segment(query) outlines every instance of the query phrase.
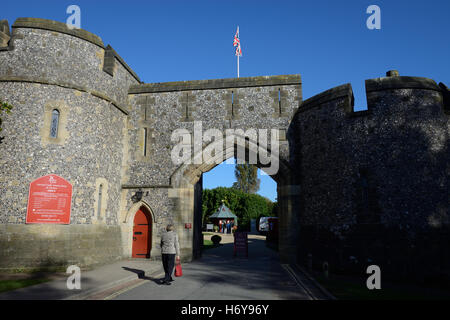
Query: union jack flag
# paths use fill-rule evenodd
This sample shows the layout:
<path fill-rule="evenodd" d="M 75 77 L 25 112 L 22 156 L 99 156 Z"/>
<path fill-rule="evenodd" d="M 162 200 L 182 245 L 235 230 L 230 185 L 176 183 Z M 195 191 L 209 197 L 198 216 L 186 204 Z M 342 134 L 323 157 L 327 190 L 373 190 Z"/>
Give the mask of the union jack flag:
<path fill-rule="evenodd" d="M 242 56 L 242 52 L 240 44 L 239 35 L 239 27 L 237 27 L 237 30 L 234 38 L 233 45 L 234 47 L 235 45 L 236 49 L 235 55 L 238 56 Z"/>

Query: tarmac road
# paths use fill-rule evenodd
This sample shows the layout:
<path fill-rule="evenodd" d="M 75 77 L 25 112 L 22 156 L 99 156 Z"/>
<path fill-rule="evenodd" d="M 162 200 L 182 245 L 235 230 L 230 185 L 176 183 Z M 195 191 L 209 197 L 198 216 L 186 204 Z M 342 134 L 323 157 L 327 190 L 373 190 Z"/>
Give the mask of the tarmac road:
<path fill-rule="evenodd" d="M 161 284 L 160 279 L 164 276 L 161 274 L 154 278 L 146 277 L 132 287 L 113 294 L 105 299 L 126 300 L 239 300 L 253 299 L 260 300 L 311 299 L 310 295 L 280 263 L 277 252 L 266 247 L 264 236 L 249 234 L 249 258 L 241 256 L 233 258 L 233 235 L 222 235 L 222 245 L 216 248 L 205 250 L 201 259 L 188 263 L 183 264 L 183 277 L 172 277 L 176 280 L 170 286 Z"/>

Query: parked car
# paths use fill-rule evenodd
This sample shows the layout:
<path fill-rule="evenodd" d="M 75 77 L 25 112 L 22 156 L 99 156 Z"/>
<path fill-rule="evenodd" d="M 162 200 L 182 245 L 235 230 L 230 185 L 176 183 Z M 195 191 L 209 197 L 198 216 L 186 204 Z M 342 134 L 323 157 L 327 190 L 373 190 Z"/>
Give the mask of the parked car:
<path fill-rule="evenodd" d="M 261 217 L 259 220 L 258 228 L 258 232 L 262 234 L 267 234 L 271 229 L 271 225 L 273 229 L 274 222 L 276 220 L 278 220 L 278 217 Z"/>

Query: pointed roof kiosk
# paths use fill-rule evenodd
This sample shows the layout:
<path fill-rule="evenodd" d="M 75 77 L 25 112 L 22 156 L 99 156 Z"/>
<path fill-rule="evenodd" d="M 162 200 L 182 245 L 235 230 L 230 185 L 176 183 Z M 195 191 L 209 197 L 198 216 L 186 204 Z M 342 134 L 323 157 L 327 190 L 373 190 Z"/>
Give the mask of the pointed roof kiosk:
<path fill-rule="evenodd" d="M 234 220 L 234 223 L 236 227 L 237 225 L 237 221 L 238 219 L 236 215 L 232 213 L 230 209 L 225 205 L 223 199 L 221 205 L 216 212 L 212 214 L 209 218 L 212 219 L 218 219 L 216 220 L 211 220 L 215 222 L 215 224 L 218 224 L 219 220 Z"/>

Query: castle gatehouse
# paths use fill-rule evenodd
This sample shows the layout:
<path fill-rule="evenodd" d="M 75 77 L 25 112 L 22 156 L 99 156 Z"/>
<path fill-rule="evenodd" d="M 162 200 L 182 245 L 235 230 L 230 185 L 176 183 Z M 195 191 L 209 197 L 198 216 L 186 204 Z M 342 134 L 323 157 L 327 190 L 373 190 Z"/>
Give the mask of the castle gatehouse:
<path fill-rule="evenodd" d="M 12 113 L 2 117 L 3 139 L 0 145 L 0 268 L 27 268 L 69 265 L 91 266 L 129 257 L 157 259 L 160 255 L 159 236 L 168 223 L 174 224 L 180 237 L 182 260 L 191 260 L 201 255 L 202 233 L 201 209 L 202 175 L 223 161 L 236 156 L 236 148 L 252 149 L 252 143 L 245 136 L 249 128 L 257 130 L 278 130 L 277 140 L 268 139 L 265 147 L 278 161 L 278 170 L 270 175 L 277 183 L 279 210 L 279 248 L 281 261 L 319 264 L 327 260 L 334 269 L 360 270 L 362 261 L 375 261 L 394 274 L 435 275 L 448 273 L 450 257 L 445 244 L 449 241 L 449 93 L 445 85 L 426 78 L 400 76 L 394 71 L 381 78 L 366 80 L 367 110 L 355 111 L 351 84 L 344 84 L 303 101 L 301 75 L 290 75 L 143 84 L 138 76 L 110 45 L 105 46 L 99 37 L 82 29 L 68 29 L 64 23 L 34 18 L 18 18 L 10 28 L 6 20 L 0 21 L 0 99 L 13 105 Z M 171 156 L 174 130 L 182 130 L 194 134 L 195 123 L 200 121 L 204 130 L 242 130 L 244 137 L 223 145 L 213 162 L 173 162 Z M 192 145 L 193 160 L 211 146 L 203 139 L 198 145 Z M 53 199 L 52 194 L 61 194 L 53 208 L 38 217 L 39 210 Z M 256 165 L 264 170 L 268 165 L 258 160 Z M 358 257 L 360 264 L 349 260 L 349 256 Z"/>

